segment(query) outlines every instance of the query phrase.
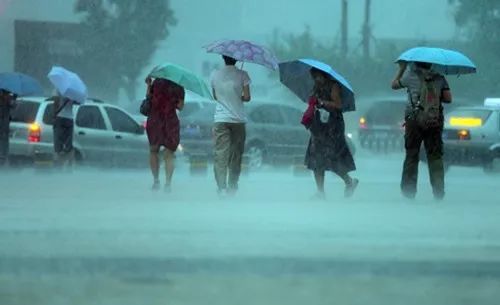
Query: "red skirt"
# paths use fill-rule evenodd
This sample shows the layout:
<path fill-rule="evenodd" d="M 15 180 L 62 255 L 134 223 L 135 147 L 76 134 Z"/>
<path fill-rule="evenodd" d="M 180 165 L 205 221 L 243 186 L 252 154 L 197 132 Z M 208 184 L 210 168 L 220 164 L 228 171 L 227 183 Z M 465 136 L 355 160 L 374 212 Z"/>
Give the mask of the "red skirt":
<path fill-rule="evenodd" d="M 146 129 L 149 142 L 150 146 L 163 146 L 168 149 L 172 151 L 176 151 L 180 141 L 180 126 L 178 118 L 173 118 L 168 120 L 150 117 L 147 121 Z"/>

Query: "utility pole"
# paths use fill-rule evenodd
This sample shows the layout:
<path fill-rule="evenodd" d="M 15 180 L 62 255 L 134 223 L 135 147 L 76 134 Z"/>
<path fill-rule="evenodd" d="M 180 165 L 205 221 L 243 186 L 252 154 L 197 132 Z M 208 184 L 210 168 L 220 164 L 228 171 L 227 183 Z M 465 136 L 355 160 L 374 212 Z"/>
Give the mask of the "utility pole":
<path fill-rule="evenodd" d="M 371 31 L 370 19 L 371 5 L 371 0 L 365 0 L 365 11 L 364 22 L 362 32 L 363 55 L 365 59 L 369 59 L 370 57 L 370 41 L 372 36 Z"/>
<path fill-rule="evenodd" d="M 346 0 L 341 0 L 341 54 L 342 58 L 346 58 L 347 57 L 348 49 L 348 1 Z"/>

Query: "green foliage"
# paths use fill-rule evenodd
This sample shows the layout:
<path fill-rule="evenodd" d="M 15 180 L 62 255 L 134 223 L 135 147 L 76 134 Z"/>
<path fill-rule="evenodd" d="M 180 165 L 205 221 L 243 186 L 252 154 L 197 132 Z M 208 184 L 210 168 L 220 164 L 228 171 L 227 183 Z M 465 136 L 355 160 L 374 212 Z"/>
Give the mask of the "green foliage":
<path fill-rule="evenodd" d="M 448 0 L 455 10 L 455 19 L 457 26 L 463 29 L 465 34 L 470 42 L 465 46 L 466 50 L 478 67 L 478 74 L 471 82 L 471 89 L 477 92 L 477 96 L 483 97 L 488 96 L 500 96 L 500 79 L 497 72 L 500 71 L 500 1 L 496 0 Z"/>
<path fill-rule="evenodd" d="M 357 50 L 351 53 L 345 58 L 342 57 L 340 48 L 333 42 L 321 42 L 311 34 L 308 27 L 301 33 L 296 35 L 292 34 L 285 34 L 275 31 L 271 42 L 271 46 L 280 60 L 284 61 L 302 58 L 312 58 L 323 61 L 331 66 L 349 80 L 358 95 L 369 95 L 377 92 L 381 92 L 385 93 L 390 90 L 389 86 L 391 78 L 394 75 L 396 67 L 393 63 L 398 54 L 403 51 L 390 42 L 378 42 L 375 49 L 374 55 L 369 59 L 364 58 Z"/>
<path fill-rule="evenodd" d="M 142 69 L 148 64 L 160 41 L 164 40 L 169 34 L 169 28 L 177 23 L 170 5 L 170 0 L 78 0 L 75 5 L 75 11 L 83 16 L 81 23 L 84 29 L 81 39 L 84 53 L 84 59 L 87 64 L 83 73 L 88 81 L 92 92 L 111 99 L 115 98 L 120 88 L 125 89 L 130 99 L 135 99 L 135 88 Z"/>

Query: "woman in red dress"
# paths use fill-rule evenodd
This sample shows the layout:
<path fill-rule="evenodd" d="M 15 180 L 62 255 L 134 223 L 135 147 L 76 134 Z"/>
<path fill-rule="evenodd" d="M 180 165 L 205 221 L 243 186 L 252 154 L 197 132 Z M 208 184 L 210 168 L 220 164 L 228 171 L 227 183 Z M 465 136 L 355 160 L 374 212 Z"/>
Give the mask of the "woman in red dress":
<path fill-rule="evenodd" d="M 164 147 L 165 170 L 166 174 L 165 191 L 169 192 L 174 168 L 174 154 L 179 144 L 180 138 L 180 125 L 176 110 L 182 110 L 184 103 L 184 97 L 185 93 L 182 87 L 171 81 L 158 78 L 153 81 L 147 77 L 146 82 L 148 86 L 147 93 L 151 106 L 147 121 L 146 129 L 150 147 L 150 165 L 152 174 L 154 179 L 153 190 L 158 190 L 160 186 L 159 173 L 159 153 L 162 146 Z"/>

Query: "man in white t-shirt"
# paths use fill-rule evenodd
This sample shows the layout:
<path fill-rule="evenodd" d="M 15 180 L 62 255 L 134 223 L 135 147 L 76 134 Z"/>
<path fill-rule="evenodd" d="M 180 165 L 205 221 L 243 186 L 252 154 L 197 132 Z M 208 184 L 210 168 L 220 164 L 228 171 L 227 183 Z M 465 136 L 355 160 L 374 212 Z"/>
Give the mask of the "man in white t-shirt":
<path fill-rule="evenodd" d="M 214 136 L 215 140 L 214 159 L 214 172 L 219 194 L 229 193 L 234 194 L 238 187 L 238 182 L 241 170 L 241 165 L 245 142 L 246 134 L 245 126 L 246 120 L 244 109 L 244 102 L 249 102 L 251 98 L 249 88 L 251 81 L 247 72 L 235 67 L 237 61 L 233 58 L 227 56 L 223 56 L 225 63 L 224 67 L 213 72 L 210 79 L 214 97 L 218 102 L 216 108 L 214 118 Z"/>

